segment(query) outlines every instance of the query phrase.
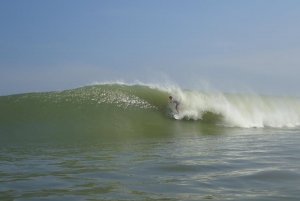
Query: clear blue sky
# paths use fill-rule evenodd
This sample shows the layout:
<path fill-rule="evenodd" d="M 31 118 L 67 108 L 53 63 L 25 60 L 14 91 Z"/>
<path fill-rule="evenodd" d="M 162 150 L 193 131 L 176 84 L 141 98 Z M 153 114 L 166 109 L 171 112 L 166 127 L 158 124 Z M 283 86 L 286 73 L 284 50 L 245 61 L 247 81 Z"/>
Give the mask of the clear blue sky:
<path fill-rule="evenodd" d="M 162 82 L 166 79 L 188 88 L 198 88 L 203 83 L 208 83 L 216 88 L 224 91 L 241 90 L 247 89 L 260 93 L 274 93 L 299 95 L 300 75 L 300 1 L 294 0 L 254 0 L 248 1 L 238 0 L 234 1 L 204 0 L 187 1 L 165 0 L 121 0 L 117 1 L 113 0 L 47 0 L 1 0 L 0 8 L 0 95 L 24 92 L 58 90 L 77 87 L 95 82 L 122 80 L 130 82 L 137 80 L 148 82 Z"/>

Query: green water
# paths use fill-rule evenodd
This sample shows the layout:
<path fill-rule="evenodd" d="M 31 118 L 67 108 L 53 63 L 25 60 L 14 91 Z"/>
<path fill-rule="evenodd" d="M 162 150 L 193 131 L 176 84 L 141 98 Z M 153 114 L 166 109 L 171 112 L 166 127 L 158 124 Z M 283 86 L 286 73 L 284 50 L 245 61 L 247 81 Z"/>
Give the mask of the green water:
<path fill-rule="evenodd" d="M 213 109 L 208 105 L 198 120 L 190 119 L 200 112 L 192 113 L 191 109 L 197 109 L 182 97 L 181 102 L 187 115 L 180 121 L 172 119 L 167 98 L 171 91 L 141 86 L 101 85 L 60 92 L 26 94 L 0 97 L 0 200 L 271 200 L 300 200 L 300 130 L 297 124 L 298 103 L 295 99 L 273 100 L 260 99 L 260 117 L 264 113 L 269 119 L 264 119 L 264 127 L 247 127 L 253 122 L 257 123 L 261 119 L 252 120 L 257 113 L 253 110 L 251 101 L 258 103 L 258 98 L 234 97 L 226 101 L 237 105 L 231 114 L 236 114 L 236 110 L 241 110 L 240 117 L 244 126 L 227 126 L 226 113 L 217 105 Z M 274 116 L 280 116 L 274 119 L 268 115 L 275 106 Z M 264 101 L 272 105 L 263 111 Z M 284 127 L 270 127 L 275 123 Z M 195 97 L 188 92 L 189 100 Z M 282 115 L 286 115 L 284 120 L 280 121 Z"/>

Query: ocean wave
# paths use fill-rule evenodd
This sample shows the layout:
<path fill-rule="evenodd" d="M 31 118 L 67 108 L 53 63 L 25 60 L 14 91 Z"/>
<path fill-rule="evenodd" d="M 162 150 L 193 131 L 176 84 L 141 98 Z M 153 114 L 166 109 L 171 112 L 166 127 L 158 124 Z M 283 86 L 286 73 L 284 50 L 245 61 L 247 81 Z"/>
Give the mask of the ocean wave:
<path fill-rule="evenodd" d="M 178 108 L 179 112 L 176 117 L 177 120 L 190 120 L 196 123 L 209 122 L 220 126 L 248 128 L 261 128 L 265 127 L 280 128 L 286 127 L 289 128 L 298 127 L 300 124 L 300 100 L 292 97 L 281 97 L 261 96 L 253 94 L 228 94 L 215 91 L 203 91 L 183 90 L 178 85 L 168 84 L 167 85 L 138 83 L 128 84 L 119 82 L 115 83 L 110 83 L 105 83 L 57 92 L 33 93 L 0 97 L 1 121 L 0 126 L 8 123 L 6 122 L 25 122 L 30 120 L 39 122 L 44 121 L 65 121 L 85 121 L 84 124 L 88 124 L 97 121 L 97 118 L 101 122 L 97 128 L 101 130 L 109 124 L 113 125 L 117 122 L 125 122 L 132 127 L 137 126 L 144 120 L 148 123 L 152 121 L 152 125 L 169 124 L 175 110 L 173 105 L 169 103 L 168 96 L 171 95 L 180 103 Z M 105 129 L 109 132 L 110 129 Z"/>

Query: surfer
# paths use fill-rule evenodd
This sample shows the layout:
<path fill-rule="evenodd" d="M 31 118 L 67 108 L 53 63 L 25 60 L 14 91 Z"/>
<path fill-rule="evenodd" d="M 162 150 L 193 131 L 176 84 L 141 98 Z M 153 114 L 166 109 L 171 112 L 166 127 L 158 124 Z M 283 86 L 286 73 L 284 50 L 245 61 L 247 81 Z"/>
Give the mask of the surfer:
<path fill-rule="evenodd" d="M 172 96 L 169 96 L 170 103 L 173 103 L 175 106 L 175 110 L 176 108 L 177 113 L 179 113 L 178 109 L 179 103 L 180 105 L 179 101 L 175 100 Z"/>

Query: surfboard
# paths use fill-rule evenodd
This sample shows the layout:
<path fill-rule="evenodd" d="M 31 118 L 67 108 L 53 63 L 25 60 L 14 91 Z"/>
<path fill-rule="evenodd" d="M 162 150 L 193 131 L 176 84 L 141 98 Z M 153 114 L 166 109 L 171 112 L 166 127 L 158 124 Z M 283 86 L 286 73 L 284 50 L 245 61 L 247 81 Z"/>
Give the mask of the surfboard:
<path fill-rule="evenodd" d="M 179 120 L 180 118 L 179 114 L 177 113 L 175 114 L 173 114 L 174 119 Z"/>
<path fill-rule="evenodd" d="M 178 114 L 175 114 L 173 115 L 174 119 L 179 120 L 180 118 Z"/>

